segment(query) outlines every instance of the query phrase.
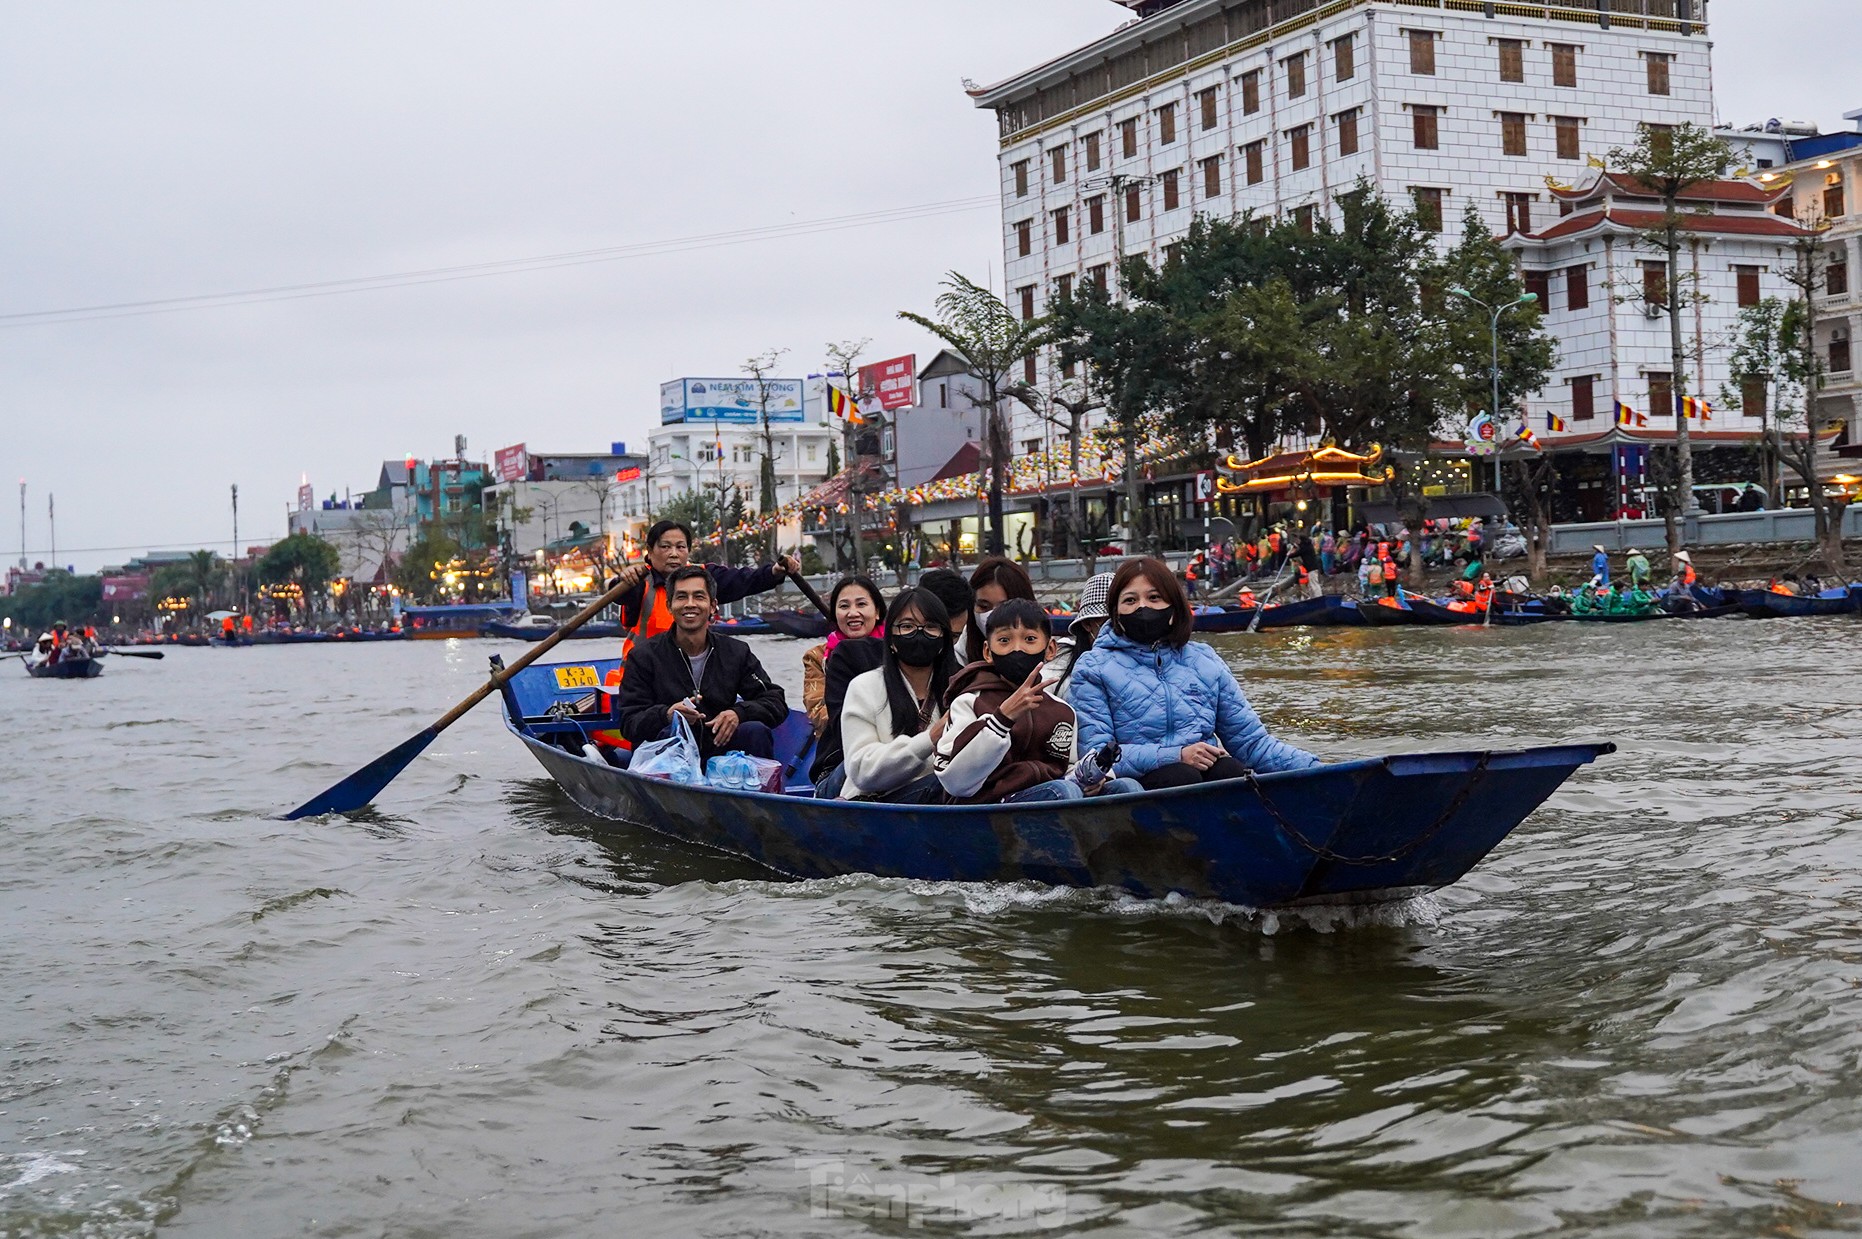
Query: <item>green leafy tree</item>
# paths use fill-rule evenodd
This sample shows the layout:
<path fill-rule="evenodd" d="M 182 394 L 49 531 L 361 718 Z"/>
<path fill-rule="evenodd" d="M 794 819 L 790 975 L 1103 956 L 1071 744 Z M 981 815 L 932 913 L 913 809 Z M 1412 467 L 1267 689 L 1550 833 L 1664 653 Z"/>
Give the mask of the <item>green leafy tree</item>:
<path fill-rule="evenodd" d="M 1665 297 L 1661 307 L 1668 316 L 1671 354 L 1671 379 L 1675 408 L 1650 413 L 1675 418 L 1677 463 L 1675 489 L 1664 505 L 1670 554 L 1682 548 L 1682 531 L 1676 517 L 1694 508 L 1694 470 L 1687 418 L 1680 416 L 1681 399 L 1690 394 L 1689 359 L 1684 340 L 1681 310 L 1700 296 L 1690 280 L 1685 285 L 1680 256 L 1698 213 L 1683 209 L 1682 197 L 1695 187 L 1725 177 L 1736 161 L 1732 148 L 1705 128 L 1687 122 L 1672 128 L 1642 127 L 1634 145 L 1611 150 L 1608 159 L 1611 169 L 1645 185 L 1661 197 L 1661 220 L 1640 235 L 1640 243 L 1663 254 L 1666 262 Z"/>
<path fill-rule="evenodd" d="M 79 576 L 62 569 L 51 569 L 40 582 L 26 586 L 14 595 L 0 598 L 0 616 L 12 618 L 14 634 L 18 639 L 29 641 L 56 622 L 63 621 L 70 625 L 81 626 L 101 622 L 102 580 L 100 576 Z"/>
<path fill-rule="evenodd" d="M 340 569 L 340 554 L 334 546 L 311 533 L 295 533 L 273 545 L 259 562 L 256 571 L 261 583 L 269 586 L 294 585 L 301 591 L 304 608 L 308 611 L 311 600 L 323 598 Z"/>
<path fill-rule="evenodd" d="M 746 360 L 740 369 L 751 378 L 756 395 L 762 444 L 759 479 L 759 508 L 762 515 L 774 514 L 780 506 L 775 458 L 776 450 L 769 408 L 776 369 L 787 349 L 771 349 Z M 777 529 L 772 527 L 765 536 L 765 554 L 774 559 Z"/>
<path fill-rule="evenodd" d="M 1024 319 L 1016 315 L 993 291 L 951 271 L 934 303 L 934 317 L 901 310 L 898 316 L 930 332 L 966 360 L 971 374 L 983 385 L 985 467 L 988 471 L 989 545 L 991 555 L 1004 554 L 1004 496 L 1006 477 L 1012 458 L 1004 400 L 1027 395 L 1025 384 L 1012 377 L 1012 371 L 1052 340 L 1051 320 L 1042 316 Z"/>

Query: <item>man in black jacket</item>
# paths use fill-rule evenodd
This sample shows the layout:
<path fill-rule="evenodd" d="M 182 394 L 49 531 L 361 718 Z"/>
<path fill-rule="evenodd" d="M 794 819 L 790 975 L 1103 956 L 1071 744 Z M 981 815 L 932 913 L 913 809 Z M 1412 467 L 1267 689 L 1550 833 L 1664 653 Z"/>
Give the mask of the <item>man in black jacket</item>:
<path fill-rule="evenodd" d="M 634 645 L 627 658 L 619 708 L 622 735 L 635 746 L 671 734 L 673 715 L 684 716 L 698 739 L 703 759 L 731 750 L 766 758 L 773 757 L 773 730 L 787 718 L 788 708 L 783 691 L 771 681 L 755 656 L 744 642 L 708 631 L 715 609 L 715 589 L 710 573 L 701 566 L 683 566 L 668 574 L 667 585 L 674 625 L 670 631 Z"/>

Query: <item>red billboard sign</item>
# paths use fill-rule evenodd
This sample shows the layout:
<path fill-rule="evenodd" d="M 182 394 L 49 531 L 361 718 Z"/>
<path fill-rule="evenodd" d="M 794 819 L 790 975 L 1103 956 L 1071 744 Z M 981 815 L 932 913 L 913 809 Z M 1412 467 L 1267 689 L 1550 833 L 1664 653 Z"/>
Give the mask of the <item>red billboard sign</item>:
<path fill-rule="evenodd" d="M 635 481 L 642 477 L 643 472 L 640 467 L 627 467 L 617 471 L 614 478 L 616 484 L 623 484 Z"/>
<path fill-rule="evenodd" d="M 907 355 L 860 368 L 858 376 L 860 392 L 877 397 L 883 410 L 890 411 L 909 407 L 914 403 L 915 355 Z"/>
<path fill-rule="evenodd" d="M 102 577 L 102 601 L 117 603 L 141 600 L 147 597 L 151 579 L 148 574 L 124 574 Z"/>
<path fill-rule="evenodd" d="M 498 449 L 495 454 L 495 476 L 499 482 L 508 482 L 522 480 L 528 475 L 527 445 L 521 443 L 514 446 Z"/>

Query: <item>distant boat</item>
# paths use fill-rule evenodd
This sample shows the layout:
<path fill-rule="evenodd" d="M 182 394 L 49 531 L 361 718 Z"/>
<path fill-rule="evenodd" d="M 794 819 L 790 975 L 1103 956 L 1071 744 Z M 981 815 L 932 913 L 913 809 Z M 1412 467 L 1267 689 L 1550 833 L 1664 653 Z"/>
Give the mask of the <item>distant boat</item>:
<path fill-rule="evenodd" d="M 1783 594 L 1764 589 L 1742 589 L 1728 592 L 1734 601 L 1746 614 L 1759 618 L 1782 618 L 1824 616 L 1847 613 L 1857 610 L 1859 594 L 1853 588 L 1839 587 L 1825 590 L 1814 596 Z"/>
<path fill-rule="evenodd" d="M 27 662 L 26 667 L 29 675 L 33 678 L 60 679 L 86 679 L 95 678 L 103 672 L 101 662 L 98 658 L 86 657 L 73 659 L 61 659 L 57 662 L 47 664 Z"/>

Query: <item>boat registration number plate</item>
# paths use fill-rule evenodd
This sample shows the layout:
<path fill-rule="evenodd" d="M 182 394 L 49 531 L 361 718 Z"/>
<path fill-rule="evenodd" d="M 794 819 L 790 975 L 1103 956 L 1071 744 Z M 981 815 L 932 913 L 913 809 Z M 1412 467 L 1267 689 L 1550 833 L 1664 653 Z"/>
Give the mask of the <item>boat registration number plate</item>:
<path fill-rule="evenodd" d="M 598 688 L 599 684 L 595 669 L 591 666 L 566 666 L 555 669 L 555 679 L 558 688 L 565 690 Z"/>

